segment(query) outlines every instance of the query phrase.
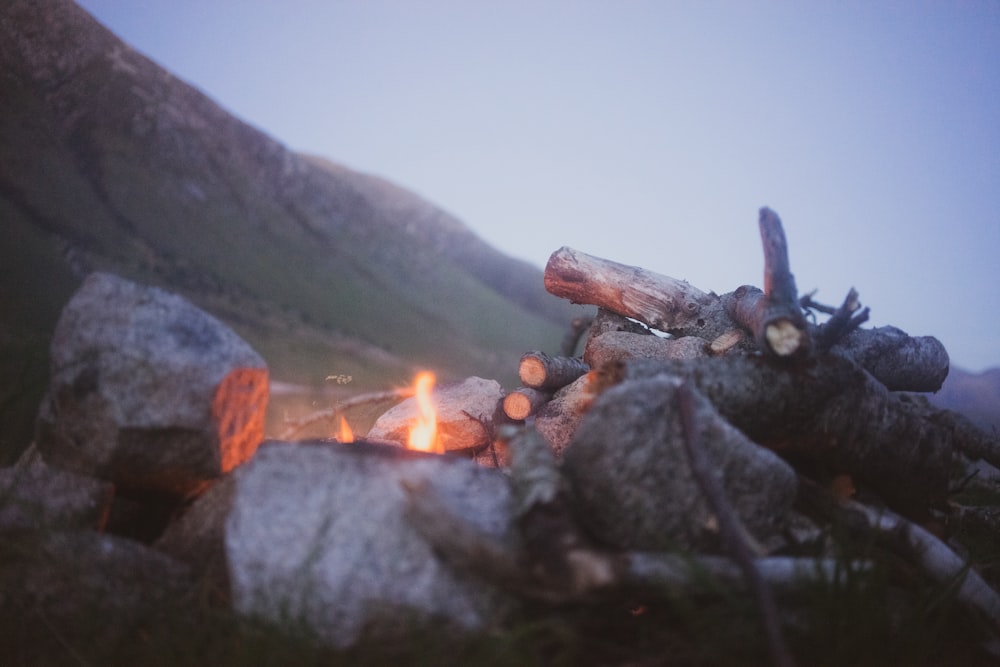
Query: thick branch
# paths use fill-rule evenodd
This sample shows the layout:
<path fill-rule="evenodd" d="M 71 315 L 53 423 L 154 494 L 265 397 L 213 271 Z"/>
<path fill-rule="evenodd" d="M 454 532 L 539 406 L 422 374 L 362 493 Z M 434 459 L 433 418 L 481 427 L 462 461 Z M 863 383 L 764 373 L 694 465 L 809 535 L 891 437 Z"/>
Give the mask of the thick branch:
<path fill-rule="evenodd" d="M 502 403 L 504 412 L 510 419 L 519 421 L 526 419 L 534 414 L 552 398 L 552 393 L 526 387 L 521 387 L 511 392 L 505 396 Z"/>
<path fill-rule="evenodd" d="M 545 270 L 544 279 L 546 289 L 551 293 L 576 303 L 595 305 L 637 320 L 657 329 L 679 335 L 697 335 L 711 341 L 727 329 L 728 321 L 715 294 L 705 293 L 683 281 L 642 269 L 585 254 L 564 246 L 551 255 Z"/>

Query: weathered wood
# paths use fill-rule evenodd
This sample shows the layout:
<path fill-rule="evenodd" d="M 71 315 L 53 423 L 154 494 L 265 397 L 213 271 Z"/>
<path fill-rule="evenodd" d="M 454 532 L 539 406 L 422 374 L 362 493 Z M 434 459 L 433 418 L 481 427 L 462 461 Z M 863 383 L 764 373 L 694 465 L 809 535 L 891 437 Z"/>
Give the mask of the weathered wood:
<path fill-rule="evenodd" d="M 857 291 L 852 287 L 849 291 L 842 305 L 838 308 L 830 310 L 824 309 L 820 312 L 828 312 L 832 315 L 829 320 L 817 328 L 814 336 L 816 347 L 818 353 L 825 352 L 849 333 L 857 328 L 869 318 L 869 308 L 861 308 Z M 810 295 L 799 300 L 803 307 L 816 306 Z M 860 313 L 854 314 L 860 309 Z"/>
<path fill-rule="evenodd" d="M 503 400 L 503 411 L 511 419 L 520 421 L 526 419 L 534 414 L 552 398 L 551 393 L 528 387 L 521 387 L 510 392 Z"/>
<path fill-rule="evenodd" d="M 521 357 L 518 369 L 520 379 L 525 386 L 536 389 L 553 391 L 570 384 L 591 369 L 581 359 L 573 357 L 551 356 L 539 351 L 533 351 L 525 354 Z"/>
<path fill-rule="evenodd" d="M 535 417 L 535 427 L 545 438 L 557 458 L 561 457 L 578 427 L 593 398 L 589 387 L 590 373 L 559 390 L 538 412 Z"/>
<path fill-rule="evenodd" d="M 448 452 L 475 451 L 488 447 L 493 438 L 494 422 L 503 398 L 503 391 L 498 382 L 471 376 L 460 382 L 446 384 L 435 387 L 431 399 L 436 412 L 437 442 L 441 450 Z M 420 413 L 416 398 L 408 398 L 380 416 L 368 433 L 369 438 L 398 442 L 403 446 L 407 441 L 410 430 Z"/>
<path fill-rule="evenodd" d="M 949 354 L 939 340 L 931 336 L 910 336 L 896 327 L 887 326 L 868 329 L 855 329 L 831 349 L 834 353 L 854 360 L 891 391 L 935 392 L 940 389 L 948 374 L 950 366 Z"/>
<path fill-rule="evenodd" d="M 764 353 L 778 358 L 791 359 L 804 357 L 810 351 L 811 341 L 806 320 L 799 304 L 794 278 L 789 266 L 787 243 L 780 219 L 774 212 L 765 207 L 760 210 L 759 225 L 765 260 L 763 293 L 750 286 L 740 287 L 734 294 L 734 298 L 727 302 L 727 312 L 735 320 L 752 332 L 759 347 Z"/>
<path fill-rule="evenodd" d="M 711 341 L 731 326 L 723 312 L 718 295 L 703 292 L 686 282 L 637 267 L 626 265 L 589 255 L 564 246 L 552 254 L 545 269 L 544 284 L 550 293 L 577 303 L 595 305 L 637 320 L 654 328 L 677 335 L 697 335 Z"/>

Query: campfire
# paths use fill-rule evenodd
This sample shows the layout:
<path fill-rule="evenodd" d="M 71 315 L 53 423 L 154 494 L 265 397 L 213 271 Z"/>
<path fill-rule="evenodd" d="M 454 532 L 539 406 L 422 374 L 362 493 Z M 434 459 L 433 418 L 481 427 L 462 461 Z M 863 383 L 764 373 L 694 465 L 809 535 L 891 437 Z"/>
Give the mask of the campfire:
<path fill-rule="evenodd" d="M 861 329 L 869 314 L 852 288 L 840 306 L 826 306 L 796 292 L 782 223 L 770 209 L 761 209 L 760 226 L 765 262 L 763 290 L 745 284 L 722 297 L 670 277 L 563 248 L 553 253 L 545 270 L 545 287 L 556 296 L 597 307 L 596 316 L 574 322 L 559 354 L 526 351 L 517 366 L 522 385 L 507 392 L 479 377 L 433 389 L 434 375 L 420 374 L 404 400 L 378 420 L 365 439 L 432 452 L 468 456 L 484 467 L 509 468 L 527 554 L 488 541 L 428 495 L 426 485 L 408 484 L 413 520 L 438 552 L 532 598 L 579 601 L 598 591 L 660 585 L 662 577 L 678 576 L 672 554 L 653 555 L 666 537 L 718 576 L 743 576 L 757 599 L 777 663 L 788 664 L 777 621 L 774 590 L 795 589 L 794 581 L 824 576 L 814 558 L 782 560 L 771 554 L 806 549 L 824 524 L 850 516 L 874 540 L 894 538 L 894 549 L 932 577 L 961 579 L 958 596 L 968 608 L 1000 622 L 1000 596 L 925 526 L 945 511 L 952 457 L 984 458 L 1000 467 L 1000 444 L 965 422 L 905 393 L 937 391 L 948 372 L 948 355 L 936 338 L 910 336 L 893 327 Z M 350 406 L 346 403 L 292 424 L 287 437 L 307 422 L 334 416 Z M 731 558 L 740 573 L 734 575 L 713 560 L 717 554 Z M 879 510 L 858 500 L 878 497 Z M 791 529 L 800 520 L 813 528 Z"/>
<path fill-rule="evenodd" d="M 596 308 L 594 315 L 571 322 L 561 350 L 528 350 L 515 363 L 521 386 L 506 390 L 496 381 L 472 376 L 456 382 L 420 372 L 409 387 L 355 395 L 290 423 L 280 438 L 261 443 L 268 382 L 266 363 L 231 331 L 177 297 L 105 274 L 91 275 L 66 309 L 55 334 L 53 388 L 40 412 L 37 451 L 44 463 L 97 477 L 90 519 L 113 535 L 130 529 L 106 505 L 121 492 L 131 492 L 133 506 L 151 494 L 170 507 L 148 506 L 160 547 L 197 569 L 209 567 L 202 554 L 213 553 L 236 612 L 267 618 L 300 617 L 333 646 L 351 646 L 367 628 L 397 627 L 416 619 L 446 620 L 465 631 L 487 631 L 520 605 L 595 606 L 629 598 L 641 624 L 674 599 L 701 600 L 724 590 L 754 598 L 776 665 L 790 663 L 780 620 L 797 614 L 805 588 L 837 587 L 838 576 L 862 579 L 880 567 L 907 568 L 887 584 L 918 579 L 946 590 L 966 617 L 1000 634 L 1000 581 L 952 540 L 964 528 L 999 534 L 992 507 L 961 507 L 954 490 L 976 483 L 976 475 L 1000 477 L 1000 442 L 953 413 L 935 408 L 914 392 L 936 391 L 948 373 L 948 354 L 933 336 L 912 337 L 893 327 L 863 329 L 869 313 L 853 288 L 837 307 L 797 294 L 780 219 L 766 208 L 759 216 L 765 268 L 762 290 L 745 284 L 722 296 L 655 272 L 564 248 L 553 253 L 543 275 L 549 293 Z M 194 362 L 175 370 L 175 346 L 212 338 L 222 349 L 183 348 Z M 317 425 L 332 437 L 299 439 L 301 428 Z M 173 339 L 174 332 L 210 330 L 219 335 Z M 841 542 L 832 526 L 849 526 L 853 539 Z M 114 310 L 95 317 L 91 309 L 110 302 Z M 173 400 L 144 400 L 152 388 Z M 352 376 L 332 374 L 327 380 L 348 385 Z M 150 368 L 162 373 L 137 390 Z M 49 502 L 51 494 L 40 485 L 34 495 Z M 123 354 L 137 340 L 142 349 Z"/>

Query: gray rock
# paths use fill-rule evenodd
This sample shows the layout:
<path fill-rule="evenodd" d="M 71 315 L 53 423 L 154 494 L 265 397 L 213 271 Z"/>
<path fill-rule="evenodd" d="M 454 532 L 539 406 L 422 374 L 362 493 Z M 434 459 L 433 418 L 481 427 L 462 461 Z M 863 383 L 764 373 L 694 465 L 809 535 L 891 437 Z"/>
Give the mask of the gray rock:
<path fill-rule="evenodd" d="M 106 520 L 114 494 L 114 485 L 96 479 L 52 468 L 39 461 L 28 465 L 0 469 L 0 529 L 19 528 L 49 529 L 72 528 L 101 530 Z"/>
<path fill-rule="evenodd" d="M 331 646 L 346 647 L 363 638 L 391 636 L 431 621 L 438 631 L 486 629 L 502 618 L 510 602 L 504 594 L 471 575 L 441 561 L 406 517 L 407 498 L 401 484 L 426 482 L 447 507 L 485 533 L 502 540 L 515 540 L 511 522 L 511 495 L 507 480 L 499 471 L 481 468 L 463 458 L 421 454 L 390 446 L 266 443 L 252 461 L 235 473 L 237 488 L 225 535 L 233 603 L 238 612 L 277 621 L 303 623 Z"/>
<path fill-rule="evenodd" d="M 713 552 L 720 549 L 717 522 L 690 468 L 684 445 L 676 395 L 680 380 L 669 375 L 650 379 L 627 381 L 606 391 L 594 402 L 564 454 L 564 471 L 571 483 L 580 518 L 593 535 L 611 546 L 627 549 L 695 548 Z M 722 418 L 707 399 L 695 391 L 695 421 L 700 429 L 700 442 L 708 459 L 719 474 L 726 493 L 748 531 L 763 542 L 776 531 L 787 516 L 796 495 L 797 479 L 793 469 L 769 449 L 761 448 Z"/>
<path fill-rule="evenodd" d="M 150 490 L 179 495 L 190 493 L 251 457 L 262 439 L 268 375 L 265 361 L 225 325 L 182 298 L 156 288 L 141 286 L 110 274 L 96 273 L 88 277 L 63 311 L 53 336 L 51 351 L 52 377 L 49 392 L 39 412 L 37 444 L 44 460 L 51 465 L 109 480 L 128 489 Z"/>

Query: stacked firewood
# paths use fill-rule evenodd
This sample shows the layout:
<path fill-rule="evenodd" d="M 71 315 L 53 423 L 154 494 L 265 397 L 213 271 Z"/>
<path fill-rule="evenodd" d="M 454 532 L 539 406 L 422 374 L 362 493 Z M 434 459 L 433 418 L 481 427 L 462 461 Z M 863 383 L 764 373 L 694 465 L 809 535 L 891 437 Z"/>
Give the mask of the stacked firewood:
<path fill-rule="evenodd" d="M 861 329 L 869 314 L 853 288 L 838 308 L 818 304 L 811 294 L 799 297 L 790 268 L 785 235 L 777 215 L 765 207 L 759 216 L 765 261 L 764 290 L 746 285 L 720 296 L 667 276 L 563 248 L 552 254 L 545 271 L 545 285 L 552 294 L 599 308 L 591 322 L 576 322 L 560 357 L 530 351 L 519 360 L 521 387 L 503 397 L 503 411 L 510 420 L 525 420 L 562 462 L 552 486 L 566 489 L 524 512 L 529 524 L 522 529 L 543 542 L 534 548 L 551 563 L 554 553 L 572 581 L 590 581 L 595 558 L 570 557 L 583 541 L 595 539 L 622 558 L 669 536 L 673 544 L 732 555 L 758 596 L 777 664 L 788 664 L 760 558 L 773 552 L 763 513 L 785 514 L 789 473 L 795 515 L 821 525 L 840 521 L 885 546 L 935 580 L 958 582 L 958 599 L 999 627 L 1000 595 L 948 545 L 949 525 L 955 513 L 947 498 L 956 469 L 967 470 L 973 461 L 1000 469 L 1000 442 L 955 413 L 934 408 L 920 393 L 939 390 L 949 370 L 948 354 L 937 338 L 910 336 L 895 327 Z M 703 505 L 687 506 L 695 526 L 679 527 L 664 521 L 665 507 L 687 502 L 691 494 L 702 496 Z M 781 461 L 758 460 L 736 441 L 743 436 Z M 619 560 L 602 570 L 619 584 L 630 578 Z M 746 495 L 747 485 L 780 489 L 769 496 Z M 687 471 L 679 482 L 674 470 L 683 454 Z M 546 516 L 542 530 L 531 527 L 531 517 Z M 562 529 L 552 529 L 553 514 L 566 518 Z M 718 443 L 728 439 L 737 444 L 719 450 Z M 584 333 L 582 357 L 575 354 Z"/>

